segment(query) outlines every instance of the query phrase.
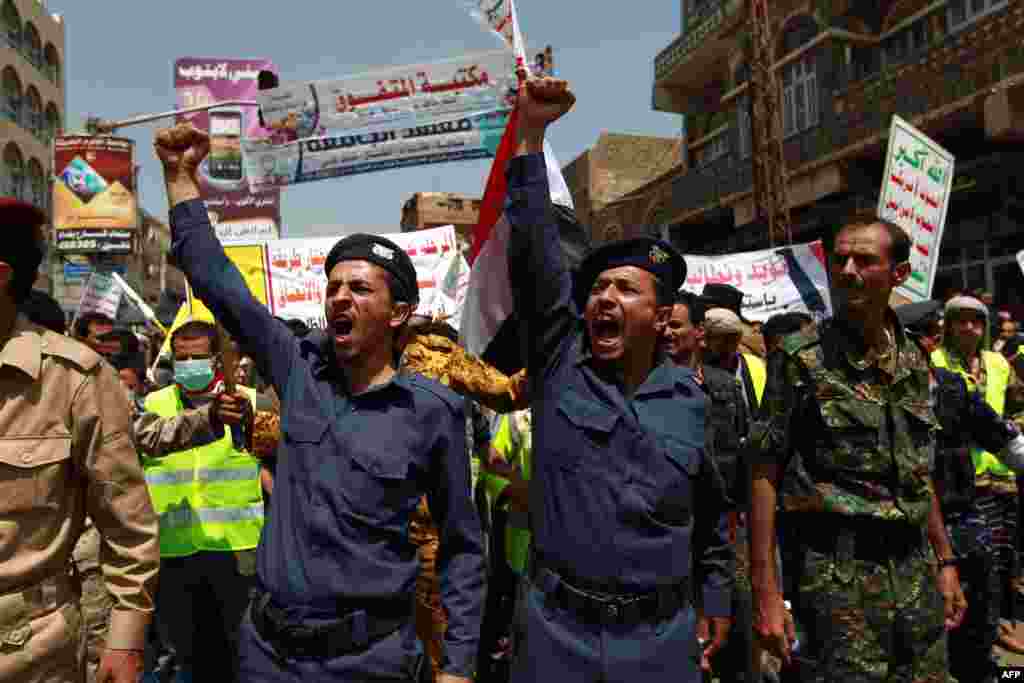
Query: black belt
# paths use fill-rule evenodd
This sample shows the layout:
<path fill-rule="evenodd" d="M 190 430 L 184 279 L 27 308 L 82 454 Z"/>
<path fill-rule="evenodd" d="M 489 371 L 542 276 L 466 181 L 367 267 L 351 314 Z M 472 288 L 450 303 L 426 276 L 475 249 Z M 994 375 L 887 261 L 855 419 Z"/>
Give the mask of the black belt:
<path fill-rule="evenodd" d="M 269 594 L 257 594 L 250 606 L 250 613 L 253 625 L 260 637 L 272 646 L 279 656 L 292 659 L 315 659 L 326 660 L 366 650 L 373 643 L 393 633 L 410 620 L 411 616 L 408 606 L 402 614 L 395 613 L 385 616 L 375 615 L 363 610 L 342 613 L 338 620 L 324 625 L 307 625 L 286 619 L 284 612 L 270 604 Z M 403 610 L 388 610 L 393 613 Z"/>
<path fill-rule="evenodd" d="M 927 541 L 924 529 L 906 522 L 832 514 L 804 513 L 787 513 L 778 516 L 778 526 L 783 532 L 783 537 L 796 547 L 806 547 L 825 555 L 836 553 L 855 559 L 872 562 L 878 562 L 906 558 L 926 547 Z"/>
<path fill-rule="evenodd" d="M 685 578 L 679 583 L 660 586 L 650 591 L 639 593 L 606 592 L 590 590 L 580 587 L 580 581 L 570 582 L 557 572 L 541 566 L 533 568 L 532 583 L 559 606 L 577 615 L 582 621 L 607 625 L 614 624 L 631 625 L 668 619 L 691 603 L 689 578 Z"/>

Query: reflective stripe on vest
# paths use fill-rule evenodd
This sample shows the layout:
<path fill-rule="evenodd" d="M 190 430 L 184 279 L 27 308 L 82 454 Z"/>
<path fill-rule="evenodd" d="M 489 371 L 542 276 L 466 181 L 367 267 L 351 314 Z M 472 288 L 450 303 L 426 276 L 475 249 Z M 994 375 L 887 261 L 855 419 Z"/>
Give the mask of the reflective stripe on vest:
<path fill-rule="evenodd" d="M 224 437 L 210 444 L 156 458 L 143 457 L 145 476 L 152 500 L 160 521 L 160 548 L 162 557 L 179 557 L 191 555 L 199 551 L 236 551 L 256 548 L 262 530 L 264 513 L 258 461 L 249 454 L 235 450 L 230 431 L 226 429 Z M 148 395 L 144 409 L 162 418 L 175 417 L 183 410 L 178 388 L 174 385 Z M 256 392 L 244 387 L 239 387 L 252 400 Z"/>
<path fill-rule="evenodd" d="M 1010 366 L 1001 354 L 982 350 L 981 355 L 986 375 L 986 385 L 985 402 L 1000 416 L 1004 414 L 1006 394 L 1010 378 Z M 976 475 L 991 473 L 1002 478 L 1015 478 L 1015 473 L 993 454 L 973 447 L 971 453 L 975 468 Z M 977 386 L 969 372 L 963 367 L 951 368 L 948 356 L 944 348 L 940 347 L 933 352 L 931 358 L 933 365 L 955 372 L 964 378 L 969 390 L 973 392 L 977 390 Z"/>
<path fill-rule="evenodd" d="M 744 358 L 754 386 L 757 403 L 757 408 L 759 408 L 762 402 L 766 384 L 767 374 L 765 362 L 759 357 L 751 354 L 744 353 L 742 356 Z"/>

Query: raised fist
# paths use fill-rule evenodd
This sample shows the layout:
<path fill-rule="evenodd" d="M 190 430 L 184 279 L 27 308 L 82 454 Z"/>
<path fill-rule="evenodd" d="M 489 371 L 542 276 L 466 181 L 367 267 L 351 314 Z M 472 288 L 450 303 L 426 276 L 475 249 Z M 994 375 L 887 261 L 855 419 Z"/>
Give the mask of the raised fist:
<path fill-rule="evenodd" d="M 574 107 L 576 99 L 570 89 L 567 81 L 548 77 L 542 78 L 531 78 L 521 84 L 519 92 L 519 108 L 522 127 L 524 134 L 541 133 L 552 123 L 560 118 Z"/>
<path fill-rule="evenodd" d="M 163 164 L 166 179 L 168 183 L 189 179 L 198 186 L 198 168 L 209 152 L 210 146 L 209 136 L 187 123 L 180 123 L 172 128 L 164 129 L 158 132 L 155 141 L 156 154 Z"/>

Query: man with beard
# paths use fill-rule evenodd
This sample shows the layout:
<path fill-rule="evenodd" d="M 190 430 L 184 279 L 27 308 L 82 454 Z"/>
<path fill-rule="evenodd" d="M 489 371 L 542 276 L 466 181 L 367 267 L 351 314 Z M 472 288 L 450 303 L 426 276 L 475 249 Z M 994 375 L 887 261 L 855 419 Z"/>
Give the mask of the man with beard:
<path fill-rule="evenodd" d="M 938 423 L 930 405 L 929 364 L 888 306 L 891 291 L 910 275 L 910 239 L 899 226 L 871 215 L 855 216 L 842 225 L 829 260 L 836 318 L 821 324 L 816 334 L 786 337 L 783 353 L 771 356 L 763 416 L 751 439 L 757 454 L 754 464 L 751 515 L 751 567 L 756 631 L 768 649 L 788 662 L 794 633 L 787 627 L 775 562 L 776 528 L 782 531 L 784 556 L 797 558 L 785 572 L 793 574 L 795 618 L 807 628 L 799 662 L 804 681 L 946 681 L 946 629 L 957 624 L 959 587 L 956 564 L 929 475 Z M 937 570 L 930 558 L 929 540 L 937 555 Z"/>
<path fill-rule="evenodd" d="M 505 212 L 511 226 L 508 257 L 516 313 L 522 323 L 530 385 L 533 437 L 529 506 L 533 537 L 532 558 L 522 612 L 525 638 L 518 642 L 512 680 L 521 683 L 537 681 L 632 683 L 699 681 L 698 661 L 717 652 L 728 630 L 734 557 L 727 537 L 727 502 L 721 478 L 704 446 L 709 403 L 690 371 L 659 359 L 659 343 L 677 291 L 685 280 L 685 262 L 668 243 L 648 238 L 609 243 L 589 253 L 571 280 L 563 259 L 557 224 L 551 208 L 543 149 L 546 128 L 570 109 L 575 100 L 564 81 L 546 78 L 526 80 L 520 89 L 517 151 L 507 170 L 509 203 Z M 702 592 L 705 612 L 714 623 L 715 641 L 698 652 L 691 596 L 695 583 Z"/>
<path fill-rule="evenodd" d="M 442 540 L 437 563 L 448 621 L 440 683 L 467 683 L 472 674 L 484 597 L 482 543 L 479 519 L 471 495 L 463 403 L 459 397 L 433 380 L 396 373 L 396 341 L 418 303 L 417 273 L 408 255 L 390 240 L 370 235 L 353 235 L 340 240 L 326 256 L 325 314 L 329 327 L 299 339 L 252 295 L 215 236 L 199 193 L 197 171 L 209 149 L 209 137 L 186 124 L 159 133 L 155 144 L 165 172 L 173 239 L 172 256 L 193 287 L 281 398 L 282 430 L 274 498 L 258 550 L 256 596 L 243 623 L 240 642 L 242 679 L 254 682 L 412 680 L 426 666 L 412 616 L 417 559 L 408 535 L 409 519 L 425 492 Z"/>

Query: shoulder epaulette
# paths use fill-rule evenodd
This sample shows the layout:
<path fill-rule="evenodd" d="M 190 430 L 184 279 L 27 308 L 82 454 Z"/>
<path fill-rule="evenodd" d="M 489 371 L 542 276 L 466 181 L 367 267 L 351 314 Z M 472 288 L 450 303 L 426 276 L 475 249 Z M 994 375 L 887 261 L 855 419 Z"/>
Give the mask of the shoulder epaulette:
<path fill-rule="evenodd" d="M 64 359 L 69 361 L 85 372 L 91 372 L 101 363 L 101 356 L 83 343 L 51 331 L 46 330 L 41 332 L 41 348 L 42 354 Z"/>
<path fill-rule="evenodd" d="M 461 410 L 463 406 L 464 400 L 461 396 L 436 380 L 431 379 L 417 373 L 410 373 L 405 376 L 408 383 L 412 387 L 424 390 L 439 399 L 453 412 Z"/>

